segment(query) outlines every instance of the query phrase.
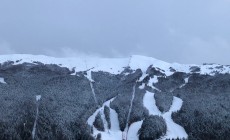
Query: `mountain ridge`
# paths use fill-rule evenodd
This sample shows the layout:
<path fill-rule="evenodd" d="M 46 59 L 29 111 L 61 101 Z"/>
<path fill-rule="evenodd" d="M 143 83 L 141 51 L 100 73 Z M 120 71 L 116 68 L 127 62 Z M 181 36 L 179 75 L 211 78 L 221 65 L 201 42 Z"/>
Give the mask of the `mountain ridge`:
<path fill-rule="evenodd" d="M 16 64 L 21 64 L 25 62 L 29 63 L 40 62 L 44 64 L 56 64 L 71 69 L 75 68 L 75 71 L 83 71 L 87 70 L 91 68 L 96 68 L 92 71 L 102 71 L 109 72 L 113 74 L 117 74 L 121 73 L 124 69 L 124 67 L 129 67 L 134 70 L 140 68 L 144 73 L 150 65 L 161 69 L 164 70 L 166 75 L 170 75 L 174 73 L 170 71 L 170 67 L 171 68 L 179 72 L 183 72 L 187 73 L 191 72 L 191 67 L 196 67 L 200 68 L 200 73 L 203 74 L 207 74 L 212 75 L 216 73 L 220 73 L 222 74 L 226 73 L 230 73 L 230 65 L 210 64 L 197 65 L 195 64 L 188 64 L 170 63 L 163 61 L 150 57 L 138 55 L 133 55 L 128 58 L 110 58 L 90 57 L 80 58 L 76 57 L 64 58 L 59 58 L 42 55 L 17 54 L 14 54 L 10 55 L 0 55 L 0 63 L 2 63 L 8 61 L 12 61 Z"/>
<path fill-rule="evenodd" d="M 162 140 L 175 139 L 199 139 L 228 140 L 230 137 L 230 101 L 230 82 L 229 66 L 216 64 L 194 65 L 190 65 L 174 63 L 169 63 L 149 57 L 134 55 L 129 58 L 57 58 L 44 56 L 26 55 L 1 55 L 0 61 L 0 140 L 6 140 L 10 139 L 25 140 L 38 139 L 65 140 L 69 139 L 78 140 L 139 140 L 158 139 Z"/>

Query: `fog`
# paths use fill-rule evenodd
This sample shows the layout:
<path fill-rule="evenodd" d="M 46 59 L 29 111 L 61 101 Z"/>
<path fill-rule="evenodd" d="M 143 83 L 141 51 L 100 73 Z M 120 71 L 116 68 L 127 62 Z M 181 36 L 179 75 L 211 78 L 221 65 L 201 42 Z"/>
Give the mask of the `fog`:
<path fill-rule="evenodd" d="M 42 0 L 36 1 L 26 0 L 2 0 L 0 3 L 0 54 L 24 53 L 35 54 L 41 54 L 58 57 L 77 57 L 86 56 L 109 57 L 128 57 L 134 54 L 144 55 L 170 62 L 189 63 L 196 63 L 211 62 L 225 64 L 230 64 L 230 34 L 230 15 L 230 0 L 197 0 L 189 1 L 179 0 L 175 1 L 169 0 L 160 1 L 154 0 L 146 0 L 144 1 L 136 0 Z"/>

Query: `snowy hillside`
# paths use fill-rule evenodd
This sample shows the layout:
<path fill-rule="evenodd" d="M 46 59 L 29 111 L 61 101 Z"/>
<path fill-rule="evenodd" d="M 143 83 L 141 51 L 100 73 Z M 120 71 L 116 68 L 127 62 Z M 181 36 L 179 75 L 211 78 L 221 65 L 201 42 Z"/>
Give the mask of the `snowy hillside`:
<path fill-rule="evenodd" d="M 137 140 L 158 139 L 162 140 L 171 139 L 226 139 L 230 137 L 230 105 L 229 101 L 230 97 L 230 65 L 224 65 L 214 64 L 194 65 L 173 63 L 169 63 L 149 57 L 134 55 L 128 58 L 94 58 L 90 57 L 80 58 L 57 58 L 39 55 L 16 54 L 14 55 L 0 55 L 0 139 L 53 139 L 100 140 Z"/>
<path fill-rule="evenodd" d="M 169 63 L 149 57 L 134 55 L 129 58 L 95 58 L 91 57 L 79 58 L 56 58 L 47 56 L 39 55 L 17 54 L 13 55 L 0 55 L 0 63 L 6 62 L 7 61 L 11 61 L 15 62 L 15 66 L 17 64 L 21 64 L 26 62 L 29 63 L 33 63 L 40 62 L 44 64 L 55 64 L 60 65 L 60 66 L 69 68 L 70 70 L 74 68 L 76 72 L 80 71 L 84 71 L 90 69 L 92 69 L 92 71 L 101 71 L 108 72 L 114 74 L 118 74 L 120 73 L 125 69 L 123 68 L 129 66 L 132 70 L 140 69 L 144 72 L 145 72 L 151 64 L 154 67 L 158 68 L 167 76 L 171 75 L 175 72 L 174 71 L 187 73 L 196 72 L 202 74 L 214 75 L 216 73 L 222 73 L 220 74 L 230 73 L 230 65 L 228 66 L 221 65 L 217 64 L 195 65 L 194 64 L 190 65 L 181 64 L 175 63 Z M 199 71 L 194 71 L 194 69 L 199 69 Z"/>

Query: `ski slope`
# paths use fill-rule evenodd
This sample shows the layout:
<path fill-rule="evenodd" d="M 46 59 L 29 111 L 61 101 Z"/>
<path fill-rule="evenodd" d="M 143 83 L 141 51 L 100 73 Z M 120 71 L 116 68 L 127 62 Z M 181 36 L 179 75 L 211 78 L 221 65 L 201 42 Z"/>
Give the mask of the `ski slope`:
<path fill-rule="evenodd" d="M 144 105 L 148 110 L 150 115 L 155 115 L 162 116 L 166 122 L 167 127 L 167 131 L 165 136 L 160 139 L 164 140 L 169 139 L 183 138 L 187 138 L 188 136 L 186 132 L 183 127 L 182 127 L 174 122 L 171 117 L 172 113 L 175 112 L 179 111 L 181 109 L 183 101 L 179 98 L 175 97 L 173 98 L 173 102 L 171 106 L 169 111 L 165 113 L 162 113 L 158 108 L 156 105 L 154 97 L 154 93 L 149 92 L 147 91 L 144 97 L 143 101 Z"/>
<path fill-rule="evenodd" d="M 114 110 L 110 108 L 110 103 L 116 98 L 113 98 L 105 102 L 102 106 L 103 107 L 101 107 L 94 112 L 92 116 L 91 115 L 87 121 L 88 124 L 93 127 L 93 135 L 96 139 L 97 134 L 101 133 L 102 139 L 103 140 L 122 140 L 122 131 L 121 131 L 119 126 L 118 115 L 115 110 Z M 105 127 L 105 131 L 100 131 L 96 129 L 93 125 L 93 123 L 95 120 L 96 114 L 97 116 L 98 112 L 100 112 L 104 114 L 104 106 L 108 106 L 110 109 L 111 126 L 111 129 L 108 129 L 108 127 Z M 104 125 L 107 125 L 107 123 L 105 119 L 103 119 L 103 123 L 105 121 Z"/>

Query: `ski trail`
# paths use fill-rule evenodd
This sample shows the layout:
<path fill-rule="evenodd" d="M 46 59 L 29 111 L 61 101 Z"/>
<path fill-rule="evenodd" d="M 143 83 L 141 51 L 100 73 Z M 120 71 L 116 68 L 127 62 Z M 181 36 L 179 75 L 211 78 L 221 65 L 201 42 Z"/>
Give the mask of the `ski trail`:
<path fill-rule="evenodd" d="M 86 78 L 90 81 L 90 85 L 91 89 L 94 99 L 95 102 L 98 107 L 100 107 L 100 106 L 96 97 L 95 91 L 93 85 L 94 80 L 92 79 L 91 75 L 91 71 L 87 71 L 87 73 Z"/>
<path fill-rule="evenodd" d="M 156 105 L 155 99 L 154 98 L 154 94 L 156 93 L 152 93 L 148 91 L 146 91 L 146 92 L 143 99 L 143 103 L 145 108 L 149 111 L 149 115 L 156 115 L 161 116 L 162 114 L 162 113 L 158 108 Z"/>
<path fill-rule="evenodd" d="M 186 82 L 179 87 L 180 88 L 184 87 L 188 82 L 189 78 L 189 77 L 188 77 L 183 80 Z"/>
<path fill-rule="evenodd" d="M 90 82 L 90 85 L 94 99 L 95 102 L 98 107 L 99 109 L 100 107 L 100 111 L 99 112 L 101 116 L 101 120 L 102 119 L 105 130 L 106 132 L 108 129 L 108 124 L 105 118 L 104 111 L 104 105 L 101 107 L 98 102 L 95 92 L 93 85 L 94 80 L 92 79 L 91 75 L 91 71 L 88 71 L 87 74 L 87 78 Z M 105 104 L 110 105 L 108 103 Z"/>
<path fill-rule="evenodd" d="M 144 120 L 140 121 L 139 121 L 132 124 L 131 125 L 129 128 L 127 138 L 127 140 L 139 140 L 138 133 L 138 132 L 142 125 L 143 121 Z"/>
<path fill-rule="evenodd" d="M 133 87 L 132 98 L 130 102 L 130 105 L 128 114 L 126 122 L 126 126 L 124 132 L 126 132 L 127 135 L 128 132 L 128 125 L 130 117 L 131 111 L 132 111 L 133 101 L 135 97 L 135 92 L 136 88 L 135 90 L 136 86 L 136 82 L 135 85 Z"/>
<path fill-rule="evenodd" d="M 110 106 L 110 102 L 111 102 L 116 98 L 113 98 L 105 102 L 102 106 L 103 107 L 98 108 L 93 114 L 94 115 L 92 115 L 88 118 L 87 123 L 92 126 L 96 116 L 98 113 L 98 112 L 102 113 L 101 112 L 104 114 L 105 113 L 101 110 L 104 110 L 104 106 Z"/>
<path fill-rule="evenodd" d="M 118 115 L 115 110 L 114 110 L 110 108 L 110 113 L 111 127 L 111 131 L 120 131 L 120 128 L 119 124 Z"/>
<path fill-rule="evenodd" d="M 186 132 L 183 127 L 177 124 L 172 120 L 171 116 L 173 112 L 176 112 L 180 110 L 182 106 L 183 102 L 180 98 L 174 97 L 173 98 L 173 102 L 171 106 L 169 111 L 163 114 L 159 110 L 155 103 L 154 95 L 155 94 L 147 91 L 143 99 L 143 103 L 145 107 L 149 110 L 149 114 L 152 115 L 158 115 L 163 117 L 166 122 L 167 128 L 167 130 L 166 135 L 161 138 L 161 140 L 172 139 L 181 138 L 187 138 L 188 136 Z"/>
<path fill-rule="evenodd" d="M 39 111 L 39 100 L 41 99 L 41 95 L 37 95 L 36 98 L 36 105 L 37 103 L 36 107 L 37 105 L 36 110 L 36 115 L 34 124 L 32 132 L 32 139 L 36 138 L 35 137 L 36 129 L 37 122 Z"/>
<path fill-rule="evenodd" d="M 171 116 L 173 112 L 176 112 L 180 110 L 182 106 L 183 102 L 180 98 L 175 97 L 174 96 L 172 105 L 169 111 L 165 113 L 164 113 L 162 117 L 165 119 L 167 126 L 167 130 L 166 135 L 161 139 L 170 139 L 175 138 L 173 139 L 177 138 L 181 139 L 183 138 L 187 138 L 188 136 L 184 128 L 181 126 L 177 124 L 172 120 Z"/>
<path fill-rule="evenodd" d="M 97 134 L 101 133 L 102 139 L 103 140 L 122 140 L 122 133 L 119 126 L 118 115 L 115 110 L 114 110 L 110 108 L 110 103 L 116 98 L 113 98 L 109 100 L 104 103 L 103 106 L 96 110 L 92 116 L 91 115 L 87 121 L 88 124 L 93 127 L 93 134 L 92 134 L 95 138 L 97 135 Z M 103 110 L 105 105 L 109 107 L 110 109 L 110 115 L 111 125 L 111 129 L 107 129 L 107 130 L 103 132 L 96 129 L 93 125 L 93 123 L 98 112 L 102 112 L 103 116 L 104 114 L 105 113 L 101 110 Z M 105 120 L 106 124 L 107 124 L 106 118 Z"/>
<path fill-rule="evenodd" d="M 98 107 L 100 107 L 100 106 L 96 97 L 95 90 L 94 90 L 92 82 L 90 80 L 90 85 L 94 99 L 95 102 Z"/>
<path fill-rule="evenodd" d="M 108 131 L 108 124 L 105 117 L 104 110 L 104 105 L 103 107 L 100 111 L 101 116 L 104 126 L 105 131 Z"/>

